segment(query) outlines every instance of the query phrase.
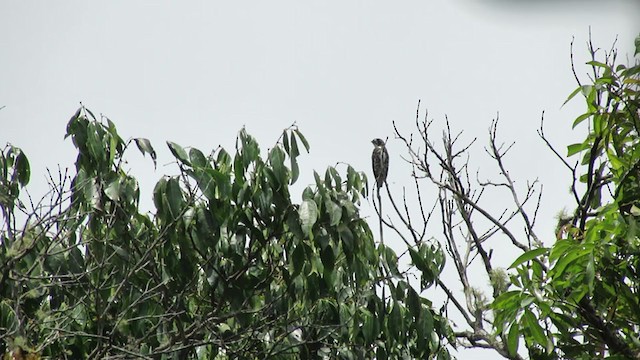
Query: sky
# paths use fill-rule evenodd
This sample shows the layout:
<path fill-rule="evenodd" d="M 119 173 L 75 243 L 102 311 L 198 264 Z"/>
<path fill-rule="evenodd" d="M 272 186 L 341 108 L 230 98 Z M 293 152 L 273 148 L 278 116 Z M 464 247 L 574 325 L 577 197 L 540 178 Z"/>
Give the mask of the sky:
<path fill-rule="evenodd" d="M 447 0 L 391 2 L 387 1 L 237 1 L 233 2 L 201 1 L 59 1 L 53 2 L 0 0 L 0 108 L 0 146 L 8 142 L 23 149 L 32 163 L 31 192 L 37 195 L 46 192 L 45 168 L 72 167 L 75 155 L 71 142 L 63 139 L 67 120 L 81 104 L 115 122 L 122 138 L 143 137 L 150 139 L 159 156 L 158 169 L 139 154 L 128 156 L 131 172 L 141 182 L 143 206 L 151 210 L 151 190 L 160 176 L 177 172 L 165 143 L 166 139 L 208 152 L 220 145 L 232 151 L 237 133 L 244 125 L 265 150 L 274 144 L 283 129 L 295 122 L 311 144 L 311 153 L 301 157 L 301 177 L 293 200 L 299 201 L 302 188 L 313 181 L 312 173 L 343 162 L 370 174 L 371 138 L 387 138 L 392 161 L 388 180 L 395 194 L 411 184 L 410 172 L 401 157 L 405 153 L 400 142 L 394 138 L 392 120 L 406 133 L 413 132 L 417 101 L 441 127 L 446 114 L 454 131 L 464 131 L 463 138 L 479 140 L 472 152 L 472 166 L 488 176 L 497 174 L 483 151 L 492 118 L 500 117 L 499 134 L 506 143 L 516 142 L 507 163 L 514 177 L 521 181 L 537 179 L 545 186 L 538 224 L 540 233 L 551 237 L 557 212 L 564 207 L 571 209 L 568 174 L 535 134 L 544 110 L 548 138 L 562 150 L 584 134 L 570 129 L 571 121 L 584 110 L 579 100 L 561 107 L 568 94 L 577 86 L 570 68 L 570 42 L 575 38 L 574 50 L 578 75 L 586 75 L 586 44 L 590 28 L 595 46 L 608 49 L 616 38 L 621 59 L 633 56 L 633 40 L 640 31 L 640 5 L 634 1 L 565 1 Z M 496 358 L 495 352 L 459 352 L 459 359 Z M 374 214 L 366 200 L 361 209 L 366 217 Z"/>

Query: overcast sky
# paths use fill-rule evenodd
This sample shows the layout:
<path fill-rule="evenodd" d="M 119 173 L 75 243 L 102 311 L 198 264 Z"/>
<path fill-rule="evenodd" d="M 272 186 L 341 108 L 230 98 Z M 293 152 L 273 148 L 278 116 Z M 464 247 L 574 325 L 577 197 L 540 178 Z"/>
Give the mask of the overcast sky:
<path fill-rule="evenodd" d="M 557 6 L 555 1 L 484 1 L 480 0 L 387 1 L 236 1 L 232 2 L 176 1 L 0 1 L 0 107 L 0 145 L 9 142 L 22 148 L 30 158 L 33 174 L 31 189 L 35 194 L 46 190 L 45 167 L 71 166 L 75 158 L 71 141 L 63 142 L 66 123 L 81 102 L 95 113 L 102 113 L 115 122 L 122 137 L 149 137 L 159 154 L 159 167 L 155 172 L 150 161 L 132 153 L 129 166 L 142 183 L 144 205 L 150 207 L 152 185 L 164 174 L 177 172 L 164 142 L 170 140 L 208 152 L 220 144 L 232 151 L 236 133 L 243 126 L 259 140 L 263 150 L 274 144 L 282 130 L 295 121 L 311 143 L 311 153 L 301 158 L 301 184 L 312 182 L 312 169 L 323 172 L 326 167 L 343 161 L 370 173 L 371 138 L 388 136 L 392 163 L 388 181 L 396 191 L 411 183 L 408 169 L 400 165 L 401 144 L 393 138 L 391 120 L 395 120 L 405 132 L 412 132 L 418 98 L 437 122 L 447 115 L 455 130 L 464 130 L 468 139 L 479 137 L 474 166 L 481 169 L 487 164 L 482 148 L 490 122 L 499 111 L 501 138 L 517 142 L 508 164 L 514 177 L 522 180 L 539 178 L 545 187 L 539 232 L 550 236 L 557 211 L 570 204 L 568 175 L 535 134 L 543 109 L 546 113 L 547 132 L 561 150 L 581 134 L 570 132 L 570 121 L 584 110 L 580 101 L 560 109 L 562 102 L 576 86 L 569 65 L 570 40 L 575 36 L 576 63 L 585 63 L 589 25 L 596 45 L 608 49 L 617 36 L 621 57 L 632 56 L 633 39 L 640 30 L 640 8 L 636 1 L 570 1 Z M 496 358 L 496 353 L 461 353 L 459 359 Z M 364 204 L 363 213 L 372 214 L 368 204 Z M 588 69 L 578 67 L 578 74 L 585 74 Z"/>

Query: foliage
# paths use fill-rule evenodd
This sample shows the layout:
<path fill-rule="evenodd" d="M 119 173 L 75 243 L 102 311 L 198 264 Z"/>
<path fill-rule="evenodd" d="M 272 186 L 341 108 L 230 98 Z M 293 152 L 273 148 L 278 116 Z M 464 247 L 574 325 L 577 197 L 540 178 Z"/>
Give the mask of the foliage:
<path fill-rule="evenodd" d="M 408 273 L 434 282 L 445 297 L 444 308 L 452 324 L 456 345 L 467 348 L 493 349 L 504 358 L 513 359 L 544 359 L 640 358 L 640 240 L 638 235 L 640 211 L 640 74 L 640 63 L 630 66 L 616 65 L 616 51 L 605 52 L 603 60 L 590 43 L 591 60 L 587 63 L 593 72 L 587 85 L 576 77 L 579 85 L 567 101 L 582 93 L 588 110 L 573 121 L 574 127 L 589 123 L 588 133 L 583 143 L 568 145 L 568 157 L 581 157 L 573 166 L 550 144 L 541 125 L 539 136 L 570 170 L 576 209 L 572 214 L 558 217 L 557 242 L 545 244 L 537 234 L 535 226 L 542 195 L 542 185 L 536 180 L 518 186 L 507 166 L 508 155 L 514 144 L 499 143 L 497 118 L 490 124 L 488 145 L 484 149 L 495 166 L 498 176 L 485 176 L 492 169 L 482 168 L 474 174 L 471 165 L 478 153 L 474 149 L 476 138 L 466 142 L 462 131 L 455 134 L 447 118 L 440 141 L 434 141 L 434 120 L 429 120 L 427 112 L 421 120 L 419 104 L 415 122 L 417 133 L 407 135 L 394 123 L 395 135 L 405 146 L 415 185 L 415 194 L 409 196 L 403 187 L 400 197 L 387 187 L 392 213 L 382 215 L 385 225 L 403 240 L 411 257 Z M 429 244 L 440 250 L 442 246 L 454 280 L 449 277 L 431 277 L 432 270 L 424 264 L 444 264 L 442 251 L 433 251 L 439 256 L 415 257 L 415 252 Z M 507 269 L 498 266 L 497 260 L 513 254 L 519 253 Z M 415 207 L 406 199 L 416 199 L 419 212 L 412 211 Z M 434 198 L 432 189 L 437 191 L 432 208 L 427 204 Z"/>
<path fill-rule="evenodd" d="M 202 151 L 167 142 L 180 173 L 160 178 L 153 191 L 154 215 L 139 211 L 140 193 L 137 180 L 126 172 L 124 156 L 133 144 L 156 163 L 156 153 L 147 138 L 122 139 L 110 119 L 96 117 L 84 106 L 68 121 L 67 134 L 78 151 L 74 174 L 60 173 L 57 179 L 50 175 L 50 195 L 35 204 L 21 202 L 21 194 L 29 180 L 29 163 L 21 149 L 7 144 L 0 159 L 0 204 L 3 220 L 0 236 L 0 352 L 12 357 L 21 352 L 48 358 L 196 358 L 203 359 L 374 358 L 449 358 L 445 345 L 452 334 L 445 319 L 399 275 L 395 251 L 383 245 L 376 246 L 370 229 L 357 208 L 368 187 L 366 176 L 347 165 L 346 175 L 331 167 L 322 175 L 315 173 L 315 184 L 304 189 L 301 204 L 292 202 L 289 188 L 299 177 L 298 157 L 302 148 L 309 151 L 309 143 L 295 126 L 286 130 L 264 158 L 256 141 L 243 128 L 237 137 L 235 155 L 220 147 L 207 156 Z M 381 286 L 390 296 L 379 296 Z"/>
<path fill-rule="evenodd" d="M 513 289 L 500 295 L 492 305 L 496 313 L 495 324 L 497 331 L 505 334 L 510 354 L 516 354 L 521 336 L 532 358 L 559 358 L 588 359 L 607 356 L 611 359 L 640 358 L 640 234 L 637 230 L 640 226 L 640 63 L 636 62 L 633 66 L 616 65 L 616 51 L 605 52 L 602 60 L 590 42 L 591 61 L 587 63 L 593 71 L 589 83 L 583 83 L 576 77 L 579 87 L 568 97 L 567 102 L 580 93 L 585 98 L 587 111 L 573 121 L 573 128 L 588 122 L 588 135 L 583 142 L 568 146 L 567 158 L 580 158 L 573 166 L 556 152 L 574 177 L 571 189 L 577 207 L 571 216 L 561 218 L 557 231 L 558 240 L 549 248 L 540 247 L 522 255 L 511 267 L 517 271 L 517 276 L 512 276 Z M 546 140 L 541 128 L 541 136 Z"/>

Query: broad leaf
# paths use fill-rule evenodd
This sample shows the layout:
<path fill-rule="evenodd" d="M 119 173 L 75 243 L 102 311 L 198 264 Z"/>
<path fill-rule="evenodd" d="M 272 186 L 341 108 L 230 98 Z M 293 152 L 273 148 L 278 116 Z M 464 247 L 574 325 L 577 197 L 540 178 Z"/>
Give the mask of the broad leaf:
<path fill-rule="evenodd" d="M 531 260 L 536 258 L 541 255 L 545 254 L 550 250 L 547 248 L 539 248 L 537 249 L 531 250 L 524 253 L 519 256 L 509 267 L 509 269 L 510 269 L 514 268 L 523 263 Z"/>

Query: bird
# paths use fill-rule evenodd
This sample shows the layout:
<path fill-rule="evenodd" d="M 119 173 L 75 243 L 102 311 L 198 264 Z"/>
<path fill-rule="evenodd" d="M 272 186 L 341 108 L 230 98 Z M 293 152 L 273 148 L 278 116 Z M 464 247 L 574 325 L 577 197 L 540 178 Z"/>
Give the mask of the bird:
<path fill-rule="evenodd" d="M 389 156 L 385 146 L 385 142 L 381 138 L 376 138 L 371 141 L 374 146 L 374 149 L 372 153 L 372 166 L 378 192 L 381 187 L 385 183 L 388 171 L 389 161 Z"/>

